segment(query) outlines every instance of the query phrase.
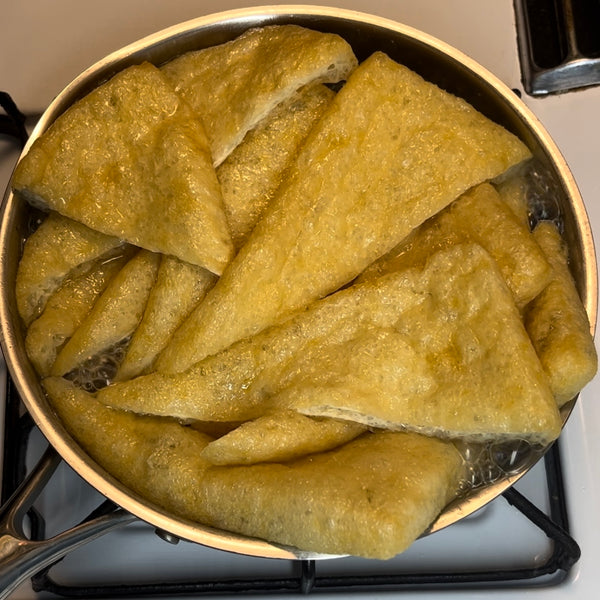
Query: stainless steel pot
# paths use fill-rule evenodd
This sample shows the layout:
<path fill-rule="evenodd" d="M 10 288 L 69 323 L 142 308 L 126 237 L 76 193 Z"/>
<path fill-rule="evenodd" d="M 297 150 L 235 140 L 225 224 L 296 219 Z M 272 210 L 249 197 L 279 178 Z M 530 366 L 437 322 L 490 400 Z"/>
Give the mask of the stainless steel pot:
<path fill-rule="evenodd" d="M 573 273 L 591 322 L 596 322 L 597 300 L 596 261 L 590 227 L 582 200 L 566 163 L 548 134 L 536 118 L 510 89 L 474 61 L 447 45 L 419 31 L 382 18 L 339 9 L 304 6 L 278 6 L 232 11 L 199 18 L 167 29 L 115 52 L 86 70 L 59 94 L 40 119 L 24 151 L 39 137 L 60 114 L 81 97 L 125 67 L 146 60 L 158 64 L 186 51 L 210 46 L 230 40 L 250 27 L 274 24 L 292 23 L 340 34 L 351 44 L 360 61 L 376 50 L 383 51 L 448 91 L 464 98 L 483 113 L 520 137 L 551 176 L 556 186 L 565 236 L 571 253 Z M 14 291 L 17 266 L 28 225 L 29 207 L 8 189 L 4 200 L 0 233 L 0 316 L 2 331 L 2 349 L 18 391 L 36 423 L 59 455 L 78 473 L 102 494 L 124 509 L 112 521 L 104 519 L 87 528 L 87 534 L 95 535 L 137 517 L 174 536 L 216 548 L 256 556 L 280 558 L 319 558 L 314 555 L 213 529 L 175 517 L 133 493 L 98 466 L 70 437 L 51 409 L 25 353 L 23 328 L 17 312 Z M 61 536 L 45 545 L 26 542 L 16 523 L 16 517 L 23 509 L 18 500 L 7 508 L 3 534 L 0 538 L 0 559 L 4 560 L 4 572 L 0 571 L 0 595 L 13 589 L 19 575 L 41 567 L 68 551 L 73 543 L 82 543 L 82 536 Z M 539 458 L 539 454 L 527 459 L 519 472 L 479 489 L 449 506 L 431 527 L 431 534 L 470 514 L 503 492 L 532 467 Z M 567 420 L 573 405 L 573 400 L 562 411 L 563 421 Z"/>

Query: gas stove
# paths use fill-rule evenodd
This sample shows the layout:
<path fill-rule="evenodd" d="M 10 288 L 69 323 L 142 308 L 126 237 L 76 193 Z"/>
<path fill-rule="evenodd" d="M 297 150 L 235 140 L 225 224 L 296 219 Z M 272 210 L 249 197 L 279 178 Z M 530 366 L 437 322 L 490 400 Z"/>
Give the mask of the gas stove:
<path fill-rule="evenodd" d="M 60 561 L 11 593 L 11 600 L 64 596 L 117 598 L 194 597 L 216 594 L 224 598 L 247 594 L 286 598 L 304 593 L 319 599 L 339 594 L 356 598 L 502 597 L 520 592 L 546 600 L 561 597 L 596 598 L 600 580 L 596 567 L 600 560 L 600 468 L 595 458 L 600 454 L 600 406 L 594 400 L 600 393 L 600 378 L 596 378 L 583 392 L 556 447 L 511 490 L 471 516 L 435 534 L 418 540 L 408 551 L 388 562 L 344 558 L 314 561 L 292 561 L 252 558 L 216 550 L 179 540 L 140 521 L 127 519 L 67 466 L 45 452 L 46 443 L 24 411 L 2 369 L 0 383 L 7 391 L 3 424 L 4 446 L 2 489 L 4 500 L 43 455 L 43 471 L 52 477 L 40 490 L 25 520 L 25 529 L 32 538 L 49 539 L 81 523 L 96 519 L 115 519 L 113 530 L 76 548 Z M 439 0 L 349 0 L 327 2 L 332 6 L 374 14 L 402 22 L 441 39 L 478 61 L 511 87 L 537 115 L 561 149 L 580 188 L 594 231 L 600 231 L 600 178 L 595 170 L 600 148 L 600 88 L 593 83 L 572 91 L 549 93 L 535 76 L 568 66 L 581 60 L 582 47 L 563 44 L 574 37 L 569 31 L 556 39 L 570 50 L 556 53 L 554 64 L 534 60 L 528 67 L 520 61 L 529 52 L 527 39 L 517 42 L 517 31 L 528 8 L 516 10 L 511 0 L 456 0 L 451 4 Z M 114 50 L 155 31 L 204 14 L 258 4 L 238 1 L 178 0 L 168 3 L 143 0 L 105 0 L 101 3 L 29 0 L 4 6 L 0 29 L 0 88 L 9 92 L 30 126 L 59 91 L 89 65 Z M 4 190 L 19 152 L 18 142 L 0 136 L 0 187 Z M 562 9 L 548 22 L 551 29 L 570 12 Z M 529 15 L 540 14 L 540 3 L 533 1 Z M 587 65 L 597 59 L 592 48 Z M 551 6 L 573 6 L 556 1 Z"/>

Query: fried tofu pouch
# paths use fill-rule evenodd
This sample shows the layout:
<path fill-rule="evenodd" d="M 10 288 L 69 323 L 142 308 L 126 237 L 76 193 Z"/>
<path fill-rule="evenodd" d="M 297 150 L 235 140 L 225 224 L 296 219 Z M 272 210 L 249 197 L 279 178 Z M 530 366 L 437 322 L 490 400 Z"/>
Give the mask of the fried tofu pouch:
<path fill-rule="evenodd" d="M 348 283 L 377 258 L 390 250 L 414 229 L 469 188 L 495 176 L 531 156 L 528 150 L 516 137 L 480 114 L 463 100 L 448 94 L 378 51 L 356 68 L 311 132 L 261 221 L 209 294 L 175 334 L 155 364 L 164 373 L 182 371 L 199 360 L 286 317 L 310 303 Z"/>
<path fill-rule="evenodd" d="M 212 438 L 171 420 L 154 417 L 143 417 L 130 413 L 108 409 L 96 402 L 92 396 L 68 380 L 58 377 L 50 377 L 43 380 L 42 384 L 52 406 L 67 431 L 93 459 L 111 475 L 126 485 L 137 494 L 175 514 L 203 522 L 208 518 L 198 498 L 197 484 L 208 465 L 201 455 L 201 451 Z"/>
<path fill-rule="evenodd" d="M 128 258 L 128 252 L 109 260 L 98 261 L 87 271 L 77 277 L 69 278 L 62 285 L 48 300 L 42 314 L 27 329 L 25 343 L 27 354 L 39 375 L 45 377 L 50 375 L 58 353 L 66 342 L 71 337 L 91 311 L 94 304 L 113 278 L 121 269 Z"/>
<path fill-rule="evenodd" d="M 476 242 L 488 251 L 496 262 L 508 286 L 512 292 L 517 305 L 521 310 L 546 287 L 550 280 L 552 271 L 547 259 L 526 225 L 518 219 L 493 186 L 487 182 L 468 191 L 442 211 L 424 223 L 405 240 L 364 271 L 359 280 L 417 264 L 421 264 L 438 249 L 462 242 Z"/>
<path fill-rule="evenodd" d="M 533 234 L 545 253 L 553 268 L 553 277 L 551 282 L 543 292 L 528 306 L 525 316 L 525 325 L 549 379 L 554 395 L 559 406 L 563 405 L 574 397 L 594 376 L 597 370 L 597 353 L 591 333 L 589 319 L 579 296 L 569 269 L 565 244 L 556 226 L 550 222 L 541 222 L 535 228 Z"/>
<path fill-rule="evenodd" d="M 29 237 L 25 243 L 22 256 L 19 262 L 16 279 L 16 299 L 18 311 L 26 326 L 41 314 L 49 297 L 78 266 L 93 260 L 122 245 L 122 241 L 115 237 L 102 234 L 55 212 L 50 212 L 39 226 Z"/>
<path fill-rule="evenodd" d="M 155 281 L 161 255 L 144 250 L 139 250 L 110 282 L 89 313 L 58 354 L 52 369 L 52 375 L 64 375 L 81 365 L 87 359 L 107 350 L 132 334 L 141 320 L 149 294 Z"/>
<path fill-rule="evenodd" d="M 450 442 L 411 433 L 379 432 L 366 434 L 332 451 L 312 455 L 289 463 L 260 464 L 249 466 L 214 468 L 206 470 L 202 484 L 202 493 L 207 506 L 219 508 L 212 513 L 211 525 L 305 550 L 329 554 L 349 554 L 366 558 L 389 559 L 408 548 L 434 521 L 444 507 L 456 496 L 458 485 L 463 476 L 461 456 Z"/>
<path fill-rule="evenodd" d="M 216 281 L 216 276 L 206 269 L 182 261 L 172 256 L 162 255 L 156 277 L 145 306 L 144 313 L 127 347 L 125 355 L 116 375 L 115 380 L 125 380 L 151 370 L 157 355 L 165 347 L 173 333 L 206 294 Z"/>
<path fill-rule="evenodd" d="M 64 379 L 48 378 L 43 384 L 53 406 L 68 431 L 101 466 L 136 493 L 176 515 L 214 527 L 311 552 L 352 555 L 381 559 L 390 558 L 403 551 L 429 527 L 447 503 L 454 498 L 464 475 L 462 457 L 451 443 L 410 433 L 384 432 L 364 435 L 338 449 L 291 462 L 232 467 L 209 467 L 201 453 L 210 440 L 208 436 L 168 420 L 113 410 L 102 405 Z"/>
<path fill-rule="evenodd" d="M 392 329 L 368 333 L 345 344 L 330 347 L 312 357 L 304 356 L 288 368 L 282 379 L 285 383 L 274 401 L 277 405 L 295 409 L 307 415 L 345 418 L 371 426 L 395 430 L 411 430 L 430 435 L 475 441 L 523 439 L 544 447 L 559 436 L 562 420 L 554 408 L 549 383 L 537 358 L 510 293 L 491 258 L 478 246 L 461 246 L 462 261 L 455 260 L 451 274 L 447 263 L 450 252 L 440 252 L 430 259 L 426 270 L 434 283 L 413 288 L 428 296 L 422 303 L 406 312 Z"/>
<path fill-rule="evenodd" d="M 546 377 L 525 330 L 518 309 L 493 259 L 477 244 L 458 244 L 435 254 L 424 267 L 396 272 L 340 291 L 320 301 L 285 322 L 239 342 L 179 374 L 154 373 L 101 389 L 96 396 L 102 402 L 117 408 L 184 419 L 236 421 L 251 420 L 275 408 L 290 408 L 308 415 L 347 419 L 378 427 L 413 430 L 441 436 L 469 438 L 474 440 L 517 438 L 546 445 L 560 434 L 561 420 Z"/>
<path fill-rule="evenodd" d="M 327 418 L 323 419 L 307 417 L 292 410 L 278 410 L 242 424 L 208 445 L 203 451 L 203 457 L 213 464 L 219 465 L 252 464 L 263 462 L 277 462 L 288 461 L 304 455 L 329 450 L 353 439 L 365 431 L 366 427 L 360 424 Z"/>
<path fill-rule="evenodd" d="M 301 87 L 310 83 L 336 83 L 346 79 L 358 63 L 349 44 L 338 35 L 320 32 L 294 25 L 273 25 L 251 29 L 230 42 L 183 54 L 164 65 L 161 70 L 176 90 L 192 107 L 203 123 L 208 136 L 215 166 L 220 165 L 247 133 L 276 106 L 291 96 Z"/>
<path fill-rule="evenodd" d="M 312 84 L 302 88 L 270 111 L 244 138 L 217 170 L 217 176 L 221 185 L 225 209 L 234 245 L 237 249 L 242 246 L 272 200 L 287 170 L 295 157 L 298 150 L 312 127 L 324 112 L 334 96 L 334 92 L 322 84 Z"/>
<path fill-rule="evenodd" d="M 17 167 L 13 179 L 14 189 L 34 204 L 53 209 L 107 235 L 114 236 L 151 251 L 166 253 L 220 274 L 234 252 L 224 211 L 222 198 L 205 132 L 192 110 L 174 91 L 159 69 L 148 63 L 128 67 L 68 108 L 35 142 Z"/>

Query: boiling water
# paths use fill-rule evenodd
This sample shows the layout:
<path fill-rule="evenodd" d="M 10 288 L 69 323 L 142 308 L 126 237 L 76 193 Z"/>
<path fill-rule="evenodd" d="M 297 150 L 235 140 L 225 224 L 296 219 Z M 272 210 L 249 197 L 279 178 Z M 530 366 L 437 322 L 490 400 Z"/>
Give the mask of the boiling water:
<path fill-rule="evenodd" d="M 475 443 L 456 440 L 455 445 L 462 455 L 466 468 L 466 475 L 460 486 L 462 493 L 466 494 L 487 485 L 491 485 L 507 478 L 521 473 L 524 469 L 528 468 L 544 454 L 545 448 L 537 445 L 532 445 L 524 440 L 510 440 L 499 442 Z"/>
<path fill-rule="evenodd" d="M 129 342 L 131 338 L 127 337 L 98 355 L 90 357 L 86 360 L 78 367 L 64 377 L 73 381 L 76 385 L 90 393 L 94 393 L 110 384 L 114 379 L 119 367 L 125 356 Z"/>

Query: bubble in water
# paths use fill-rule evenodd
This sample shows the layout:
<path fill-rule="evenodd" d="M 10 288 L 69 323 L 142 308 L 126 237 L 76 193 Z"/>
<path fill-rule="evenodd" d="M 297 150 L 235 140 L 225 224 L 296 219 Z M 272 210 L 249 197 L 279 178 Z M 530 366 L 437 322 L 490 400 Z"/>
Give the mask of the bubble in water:
<path fill-rule="evenodd" d="M 493 443 L 489 447 L 490 462 L 494 463 L 505 475 L 513 475 L 518 473 L 527 465 L 536 449 L 524 440 L 516 440 L 510 442 Z"/>
<path fill-rule="evenodd" d="M 464 492 L 473 490 L 483 486 L 493 484 L 507 477 L 516 475 L 533 463 L 535 458 L 541 456 L 543 450 L 523 440 L 507 440 L 509 441 L 481 443 L 458 441 L 456 445 L 464 459 L 466 468 L 466 476 L 461 486 Z"/>
<path fill-rule="evenodd" d="M 88 392 L 94 393 L 110 384 L 114 378 L 121 363 L 124 357 L 130 338 L 126 338 L 105 351 L 95 356 L 89 358 L 75 369 L 66 375 L 66 378 L 71 380 L 74 384 Z"/>
<path fill-rule="evenodd" d="M 527 182 L 527 198 L 529 206 L 530 216 L 530 225 L 532 229 L 541 221 L 550 221 L 554 223 L 562 234 L 563 228 L 563 220 L 559 197 L 561 197 L 560 188 L 552 175 L 538 162 L 532 161 L 530 166 L 525 173 L 525 178 Z"/>

